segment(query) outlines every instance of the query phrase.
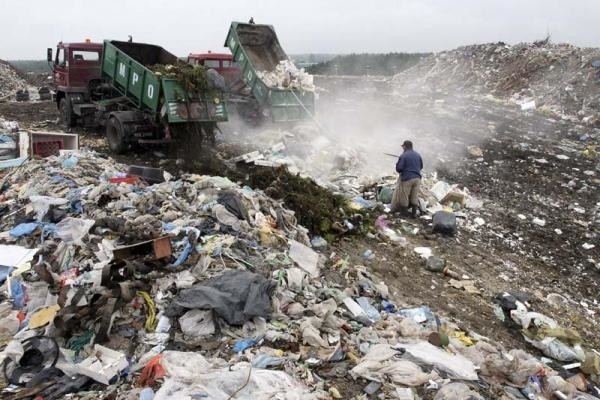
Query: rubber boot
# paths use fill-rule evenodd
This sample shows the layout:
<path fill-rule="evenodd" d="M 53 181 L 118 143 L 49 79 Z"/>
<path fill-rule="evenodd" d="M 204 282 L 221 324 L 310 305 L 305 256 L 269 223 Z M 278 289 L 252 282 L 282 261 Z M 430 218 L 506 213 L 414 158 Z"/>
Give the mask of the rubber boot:
<path fill-rule="evenodd" d="M 411 216 L 412 218 L 416 218 L 417 216 L 417 206 L 413 205 L 412 207 L 411 205 Z"/>

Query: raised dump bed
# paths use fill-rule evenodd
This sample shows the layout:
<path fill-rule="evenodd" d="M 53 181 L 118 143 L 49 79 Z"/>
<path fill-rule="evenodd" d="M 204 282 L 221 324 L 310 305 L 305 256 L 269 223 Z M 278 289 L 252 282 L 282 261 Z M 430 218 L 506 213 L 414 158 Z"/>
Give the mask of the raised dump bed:
<path fill-rule="evenodd" d="M 221 92 L 217 90 L 208 90 L 203 93 L 188 93 L 175 78 L 163 76 L 149 68 L 159 65 L 177 65 L 182 64 L 176 56 L 159 46 L 148 44 L 105 40 L 103 50 L 102 73 L 110 79 L 113 87 L 122 95 L 126 97 L 137 107 L 144 111 L 154 113 L 156 118 L 163 112 L 163 105 L 169 123 L 194 122 L 227 121 L 227 114 Z"/>
<path fill-rule="evenodd" d="M 225 44 L 230 49 L 235 61 L 239 63 L 242 73 L 242 78 L 254 96 L 264 109 L 269 110 L 272 120 L 276 122 L 298 121 L 307 117 L 309 113 L 314 113 L 314 92 L 306 90 L 276 87 L 267 85 L 256 72 L 272 72 L 281 61 L 289 59 L 280 44 L 274 29 L 271 25 L 264 25 L 232 22 Z"/>

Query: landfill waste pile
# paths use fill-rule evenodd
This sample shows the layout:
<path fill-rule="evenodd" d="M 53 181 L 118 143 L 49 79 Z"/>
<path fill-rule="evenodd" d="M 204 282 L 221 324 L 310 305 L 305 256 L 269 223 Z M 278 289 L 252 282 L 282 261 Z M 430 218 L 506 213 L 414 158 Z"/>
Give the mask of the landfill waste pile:
<path fill-rule="evenodd" d="M 8 121 L 0 117 L 0 161 L 14 159 L 18 157 L 18 136 L 19 126 L 18 122 L 14 121 Z"/>
<path fill-rule="evenodd" d="M 257 73 L 267 86 L 272 87 L 286 88 L 303 90 L 304 91 L 315 91 L 315 86 L 313 82 L 313 76 L 305 72 L 304 68 L 298 69 L 291 60 L 281 60 L 272 71 L 263 71 Z"/>
<path fill-rule="evenodd" d="M 566 118 L 581 120 L 591 125 L 600 126 L 600 96 L 597 89 L 597 82 L 600 76 L 600 50 L 596 48 L 581 48 L 567 44 L 553 44 L 546 40 L 537 42 L 509 45 L 501 42 L 466 46 L 434 54 L 420 61 L 417 65 L 395 76 L 394 81 L 399 86 L 421 90 L 425 89 L 431 92 L 453 92 L 457 93 L 486 95 L 490 94 L 517 104 L 524 110 L 539 108 Z"/>
<path fill-rule="evenodd" d="M 598 127 L 594 126 L 595 96 L 586 74 L 594 67 L 595 51 L 545 43 L 518 46 L 494 45 L 470 46 L 472 53 L 445 52 L 429 58 L 393 80 L 372 77 L 330 78 L 335 84 L 320 93 L 318 119 L 290 128 L 263 127 L 224 133 L 216 152 L 223 157 L 202 166 L 211 171 L 194 174 L 187 160 L 172 159 L 158 152 L 118 155 L 118 162 L 98 152 L 74 151 L 0 170 L 0 384 L 2 399 L 34 398 L 125 399 L 460 399 L 600 399 L 600 340 L 598 335 L 600 250 Z M 418 219 L 389 212 L 396 177 L 393 167 L 404 139 L 412 140 L 425 161 Z M 54 104 L 0 103 L 1 117 L 20 122 L 0 122 L 0 133 L 15 141 L 14 130 L 53 126 Z M 288 66 L 282 64 L 275 79 L 281 87 L 296 87 Z M 104 141 L 75 128 L 83 147 Z M 553 90 L 568 82 L 573 99 Z M 0 145 L 8 157 L 15 145 L 8 140 Z M 162 73 L 177 78 L 178 72 L 162 65 Z"/>
<path fill-rule="evenodd" d="M 542 314 L 530 311 L 527 300 L 505 292 L 496 297 L 497 314 L 508 324 L 522 327 L 523 336 L 546 356 L 541 358 L 519 349 L 508 349 L 439 315 L 427 306 L 399 307 L 387 285 L 360 264 L 350 264 L 343 254 L 328 253 L 328 243 L 297 224 L 295 215 L 262 192 L 221 177 L 184 174 L 178 179 L 164 172 L 162 182 L 151 184 L 125 173 L 129 168 L 95 152 L 82 151 L 35 160 L 2 173 L 0 255 L 1 274 L 0 333 L 5 378 L 2 399 L 34 398 L 57 399 L 73 392 L 72 398 L 165 399 L 365 399 L 369 397 L 409 399 L 549 398 L 592 399 L 599 395 L 600 357 L 575 333 Z M 477 209 L 477 199 L 456 187 L 438 182 L 424 189 L 424 204 L 433 214 L 433 223 L 444 235 L 456 233 L 456 219 L 446 218 L 465 204 Z M 402 249 L 408 245 L 402 234 L 390 225 L 384 213 L 378 219 L 373 235 Z M 430 248 L 413 248 L 427 264 L 429 270 L 462 279 L 438 261 Z M 357 209 L 376 202 L 383 208 L 390 195 L 381 187 L 371 200 L 351 199 Z"/>
<path fill-rule="evenodd" d="M 20 77 L 18 75 L 12 66 L 5 62 L 0 59 L 0 101 L 5 101 L 9 99 L 14 96 L 17 91 L 21 89 L 25 89 L 28 87 L 27 83 Z"/>

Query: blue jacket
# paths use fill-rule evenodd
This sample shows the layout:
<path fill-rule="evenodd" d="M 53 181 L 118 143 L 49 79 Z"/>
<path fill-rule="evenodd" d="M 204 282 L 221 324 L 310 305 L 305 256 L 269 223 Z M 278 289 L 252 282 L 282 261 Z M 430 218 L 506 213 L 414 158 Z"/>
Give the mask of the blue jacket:
<path fill-rule="evenodd" d="M 421 171 L 423 167 L 423 162 L 421 156 L 416 152 L 412 150 L 407 150 L 400 156 L 397 162 L 396 166 L 396 170 L 401 176 L 401 181 L 405 181 L 416 178 L 421 178 Z"/>

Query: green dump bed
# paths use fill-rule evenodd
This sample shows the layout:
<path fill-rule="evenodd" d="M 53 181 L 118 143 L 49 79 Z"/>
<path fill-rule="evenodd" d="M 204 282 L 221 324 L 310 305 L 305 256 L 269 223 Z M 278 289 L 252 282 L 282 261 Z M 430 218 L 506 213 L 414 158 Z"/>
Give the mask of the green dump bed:
<path fill-rule="evenodd" d="M 162 76 L 153 72 L 149 67 L 157 64 L 174 65 L 180 63 L 177 57 L 160 46 L 148 44 L 105 40 L 103 49 L 102 72 L 103 76 L 110 78 L 112 85 L 121 95 L 125 96 L 139 108 L 155 114 L 158 120 L 159 113 L 166 112 L 168 123 L 175 123 L 193 121 L 227 121 L 227 115 L 225 104 L 222 100 L 222 93 L 215 90 L 200 95 L 187 93 L 174 78 Z"/>
<path fill-rule="evenodd" d="M 242 79 L 250 88 L 254 96 L 262 106 L 270 111 L 272 119 L 277 122 L 298 121 L 307 117 L 307 111 L 314 114 L 314 92 L 302 90 L 267 86 L 263 80 L 257 76 L 257 72 L 268 72 L 273 71 L 280 61 L 289 59 L 280 45 L 273 27 L 269 25 L 252 24 L 232 22 L 225 44 L 229 48 L 234 58 L 239 64 L 242 71 Z"/>

